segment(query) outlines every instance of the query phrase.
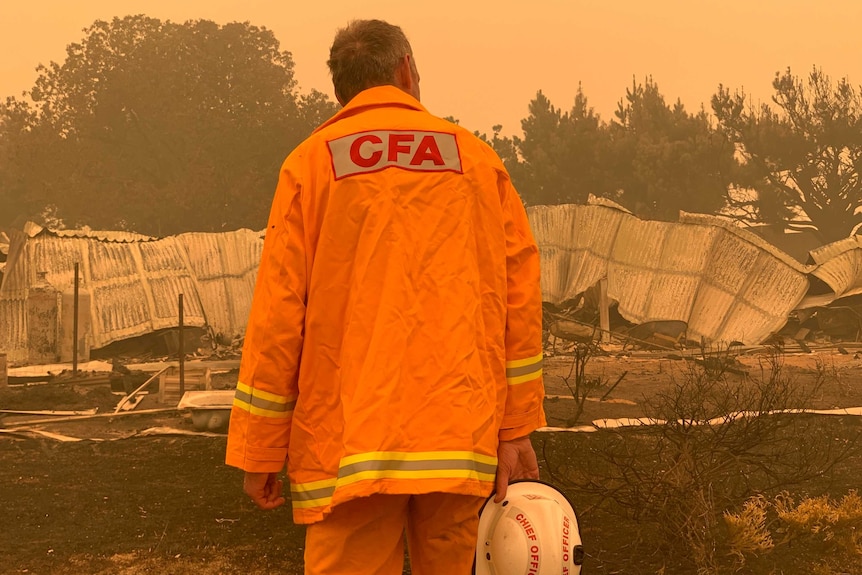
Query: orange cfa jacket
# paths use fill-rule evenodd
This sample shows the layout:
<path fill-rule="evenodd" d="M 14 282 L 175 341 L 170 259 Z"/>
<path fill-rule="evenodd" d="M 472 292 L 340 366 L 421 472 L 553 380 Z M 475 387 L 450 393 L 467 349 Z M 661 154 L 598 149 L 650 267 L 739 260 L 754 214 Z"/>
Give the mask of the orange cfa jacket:
<path fill-rule="evenodd" d="M 539 256 L 524 209 L 499 158 L 488 145 L 458 126 L 429 114 L 417 100 L 393 86 L 364 90 L 292 152 L 283 165 L 270 214 L 247 331 L 228 438 L 226 463 L 253 472 L 279 472 L 286 461 L 295 522 L 318 522 L 337 504 L 372 493 L 409 494 L 444 492 L 486 496 L 492 491 L 498 441 L 524 436 L 544 424 Z"/>

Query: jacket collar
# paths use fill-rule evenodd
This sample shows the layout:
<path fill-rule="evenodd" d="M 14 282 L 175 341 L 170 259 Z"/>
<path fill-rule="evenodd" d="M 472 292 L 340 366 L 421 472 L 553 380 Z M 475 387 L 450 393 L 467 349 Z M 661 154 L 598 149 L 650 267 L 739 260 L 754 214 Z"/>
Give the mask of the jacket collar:
<path fill-rule="evenodd" d="M 369 88 L 359 93 L 331 118 L 314 130 L 315 133 L 344 118 L 352 116 L 371 108 L 391 106 L 405 108 L 424 112 L 428 112 L 413 96 L 394 86 L 386 85 Z"/>

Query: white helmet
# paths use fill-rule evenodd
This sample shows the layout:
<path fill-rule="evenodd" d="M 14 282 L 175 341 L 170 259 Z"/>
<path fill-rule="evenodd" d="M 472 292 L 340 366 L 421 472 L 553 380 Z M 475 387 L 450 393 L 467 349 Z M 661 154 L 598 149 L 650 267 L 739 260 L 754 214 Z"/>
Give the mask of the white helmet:
<path fill-rule="evenodd" d="M 584 554 L 577 521 L 572 505 L 561 492 L 552 486 L 539 481 L 528 480 L 515 482 L 508 486 L 507 497 L 501 503 L 494 503 L 492 493 L 480 512 L 475 565 L 474 575 L 579 575 Z"/>

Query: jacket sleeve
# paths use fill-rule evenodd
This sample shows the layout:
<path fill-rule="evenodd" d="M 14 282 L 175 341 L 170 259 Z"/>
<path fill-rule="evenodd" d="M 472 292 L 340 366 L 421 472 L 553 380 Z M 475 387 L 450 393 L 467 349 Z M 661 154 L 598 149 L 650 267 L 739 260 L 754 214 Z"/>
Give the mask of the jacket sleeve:
<path fill-rule="evenodd" d="M 278 472 L 284 467 L 287 457 L 292 416 L 298 393 L 298 373 L 304 335 L 307 284 L 306 247 L 301 201 L 301 183 L 293 166 L 298 165 L 292 154 L 283 164 L 268 221 L 244 343 L 236 393 L 231 413 L 226 459 L 226 464 L 254 472 Z"/>
<path fill-rule="evenodd" d="M 542 372 L 542 302 L 538 248 L 532 234 L 524 207 L 507 174 L 500 174 L 499 186 L 502 199 L 506 239 L 507 293 L 507 314 L 505 335 L 507 392 L 504 416 L 499 434 L 500 440 L 509 440 L 525 436 L 546 424 L 543 406 L 544 390 Z"/>

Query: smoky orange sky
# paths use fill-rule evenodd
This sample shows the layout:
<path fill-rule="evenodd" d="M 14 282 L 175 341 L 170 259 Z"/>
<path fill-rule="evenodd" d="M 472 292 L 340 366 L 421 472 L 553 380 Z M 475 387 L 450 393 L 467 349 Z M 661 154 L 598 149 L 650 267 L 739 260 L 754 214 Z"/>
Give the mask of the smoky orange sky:
<path fill-rule="evenodd" d="M 503 134 L 518 134 L 530 101 L 541 88 L 557 108 L 570 109 L 579 84 L 600 116 L 609 120 L 627 87 L 651 74 L 668 102 L 680 99 L 690 111 L 706 105 L 719 84 L 743 89 L 757 101 L 769 101 L 774 73 L 790 68 L 803 76 L 817 65 L 834 79 L 847 76 L 854 85 L 862 83 L 861 34 L 862 2 L 855 0 L 810 1 L 794 0 L 579 0 L 461 1 L 445 0 L 418 2 L 387 0 L 264 1 L 258 0 L 96 0 L 23 2 L 7 0 L 0 11 L 0 97 L 19 95 L 34 84 L 37 64 L 64 60 L 66 46 L 83 38 L 83 29 L 97 20 L 138 13 L 175 22 L 206 18 L 221 23 L 245 21 L 272 29 L 283 47 L 293 54 L 297 81 L 303 91 L 314 88 L 333 96 L 325 64 L 334 30 L 354 18 L 381 18 L 402 26 L 412 43 L 421 74 L 423 103 L 435 114 L 456 116 L 466 128 L 488 132 L 494 124 L 503 124 Z"/>

